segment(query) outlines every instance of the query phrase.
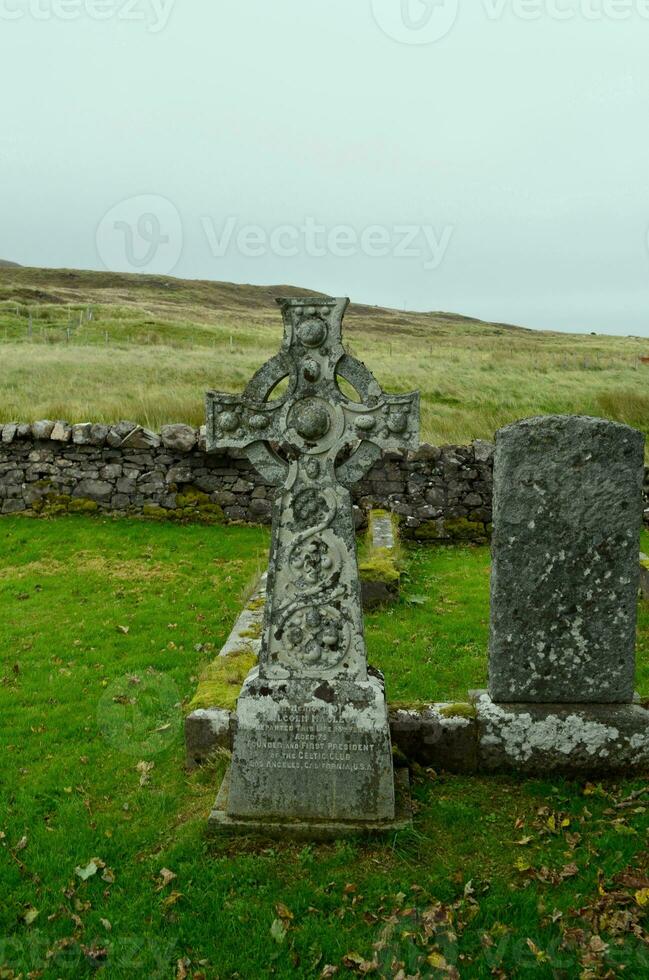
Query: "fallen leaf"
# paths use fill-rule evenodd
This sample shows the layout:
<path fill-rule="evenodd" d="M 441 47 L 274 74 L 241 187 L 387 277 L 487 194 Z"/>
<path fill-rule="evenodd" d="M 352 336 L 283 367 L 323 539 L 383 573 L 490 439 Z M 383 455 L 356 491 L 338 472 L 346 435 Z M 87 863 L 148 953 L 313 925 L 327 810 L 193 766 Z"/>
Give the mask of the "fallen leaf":
<path fill-rule="evenodd" d="M 189 975 L 188 970 L 191 965 L 191 961 L 186 957 L 177 960 L 177 967 L 175 976 L 176 980 L 185 980 Z"/>
<path fill-rule="evenodd" d="M 560 873 L 561 878 L 564 879 L 575 876 L 579 873 L 579 869 L 576 864 L 571 863 L 564 866 Z"/>
<path fill-rule="evenodd" d="M 615 877 L 615 882 L 629 888 L 638 890 L 649 889 L 649 876 L 632 872 L 622 872 Z"/>
<path fill-rule="evenodd" d="M 84 881 L 95 875 L 99 869 L 97 864 L 93 858 L 85 867 L 76 866 L 75 873 L 80 879 Z"/>
<path fill-rule="evenodd" d="M 432 952 L 427 958 L 427 963 L 435 969 L 446 970 L 448 965 L 445 959 L 441 954 L 437 952 Z"/>
<path fill-rule="evenodd" d="M 163 901 L 162 905 L 166 908 L 172 907 L 174 905 L 183 897 L 182 893 L 176 891 L 172 891 Z"/>
<path fill-rule="evenodd" d="M 590 940 L 589 947 L 592 952 L 596 954 L 602 954 L 606 952 L 609 948 L 608 944 L 603 941 L 599 935 L 593 935 Z"/>
<path fill-rule="evenodd" d="M 612 825 L 615 832 L 621 835 L 625 835 L 629 836 L 637 834 L 637 831 L 632 827 L 628 825 L 621 820 L 615 820 Z"/>
<path fill-rule="evenodd" d="M 86 957 L 87 957 L 92 961 L 96 961 L 105 960 L 108 955 L 108 950 L 104 947 L 99 947 L 95 945 L 91 946 L 86 946 L 82 945 L 81 947 Z"/>
<path fill-rule="evenodd" d="M 173 880 L 177 878 L 177 874 L 167 868 L 163 868 L 159 873 L 161 880 L 157 886 L 155 891 L 161 891 L 165 887 Z"/>
<path fill-rule="evenodd" d="M 649 888 L 643 888 L 635 892 L 635 896 L 636 903 L 641 907 L 646 907 L 649 903 Z"/>
<path fill-rule="evenodd" d="M 339 972 L 339 968 L 336 965 L 326 964 L 323 969 L 320 975 L 320 980 L 329 980 L 327 979 L 334 976 Z"/>
<path fill-rule="evenodd" d="M 125 635 L 129 633 L 129 629 L 131 629 L 127 626 L 119 625 L 116 628 L 119 632 Z"/>
<path fill-rule="evenodd" d="M 283 920 L 279 918 L 273 920 L 270 928 L 270 932 L 273 939 L 279 944 L 283 943 L 286 936 L 287 928 Z"/>
<path fill-rule="evenodd" d="M 542 950 L 529 938 L 527 938 L 526 942 L 529 948 L 534 955 L 538 963 L 544 962 L 547 958 L 547 954 Z"/>
<path fill-rule="evenodd" d="M 150 773 L 156 764 L 153 762 L 141 761 L 137 763 L 136 768 L 140 775 L 139 785 L 142 787 L 146 785 L 150 782 Z"/>
<path fill-rule="evenodd" d="M 102 925 L 106 931 L 110 931 L 112 930 L 112 926 L 109 920 L 105 918 L 101 918 L 100 921 Z"/>
<path fill-rule="evenodd" d="M 275 904 L 275 909 L 279 917 L 284 920 L 292 920 L 294 917 L 292 912 L 288 908 L 285 904 L 279 902 Z"/>
<path fill-rule="evenodd" d="M 27 836 L 23 836 L 18 842 L 15 846 L 14 851 L 18 852 L 24 849 L 27 845 L 28 840 Z"/>
<path fill-rule="evenodd" d="M 22 917 L 26 925 L 31 925 L 39 915 L 39 910 L 30 905 L 26 906 L 26 907 Z"/>

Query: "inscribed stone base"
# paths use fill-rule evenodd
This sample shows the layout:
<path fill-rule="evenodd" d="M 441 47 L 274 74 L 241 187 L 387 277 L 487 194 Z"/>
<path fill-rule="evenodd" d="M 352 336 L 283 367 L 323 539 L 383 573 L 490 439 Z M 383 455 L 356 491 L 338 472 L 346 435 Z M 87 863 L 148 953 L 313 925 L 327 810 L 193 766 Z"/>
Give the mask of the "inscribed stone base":
<path fill-rule="evenodd" d="M 265 819 L 237 819 L 228 815 L 227 810 L 229 794 L 231 770 L 228 769 L 221 785 L 216 802 L 208 820 L 208 832 L 213 835 L 228 834 L 277 839 L 309 840 L 324 841 L 371 834 L 406 830 L 412 826 L 412 807 L 410 793 L 409 773 L 407 769 L 396 769 L 394 778 L 395 798 L 395 818 L 390 821 L 356 821 Z"/>
<path fill-rule="evenodd" d="M 287 680 L 261 678 L 256 667 L 246 679 L 238 700 L 227 811 L 229 818 L 267 820 L 372 823 L 390 822 L 396 819 L 391 741 L 382 677 L 370 675 L 367 681 L 322 681 L 304 678 Z"/>
<path fill-rule="evenodd" d="M 495 703 L 486 692 L 473 692 L 479 725 L 478 767 L 481 772 L 499 772 L 514 771 L 538 775 L 554 773 L 580 778 L 600 774 L 641 772 L 649 768 L 649 710 L 640 704 L 567 704 Z"/>

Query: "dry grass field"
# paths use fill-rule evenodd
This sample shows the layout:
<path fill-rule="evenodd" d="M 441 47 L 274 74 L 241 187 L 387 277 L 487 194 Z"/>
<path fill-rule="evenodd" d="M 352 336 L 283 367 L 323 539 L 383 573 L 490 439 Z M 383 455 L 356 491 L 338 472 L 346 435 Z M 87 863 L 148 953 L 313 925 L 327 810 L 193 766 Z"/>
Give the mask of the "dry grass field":
<path fill-rule="evenodd" d="M 64 418 L 70 421 L 109 421 L 126 417 L 154 429 L 169 421 L 203 422 L 203 392 L 208 386 L 236 391 L 277 347 L 281 338 L 281 318 L 273 298 L 279 295 L 305 295 L 308 291 L 285 286 L 262 287 L 123 274 L 0 267 L 0 421 Z M 520 417 L 548 413 L 581 413 L 613 418 L 649 432 L 649 367 L 639 360 L 649 353 L 649 339 L 542 332 L 442 313 L 414 313 L 352 305 L 346 319 L 346 346 L 367 363 L 388 390 L 401 391 L 419 388 L 422 392 L 422 438 L 433 443 L 462 443 L 475 438 L 491 438 L 498 427 Z"/>

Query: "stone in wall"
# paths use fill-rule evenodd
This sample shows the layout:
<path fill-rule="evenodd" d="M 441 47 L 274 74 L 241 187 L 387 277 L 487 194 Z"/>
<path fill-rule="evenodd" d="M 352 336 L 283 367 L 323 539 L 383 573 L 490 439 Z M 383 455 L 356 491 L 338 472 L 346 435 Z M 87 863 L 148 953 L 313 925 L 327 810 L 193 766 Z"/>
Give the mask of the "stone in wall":
<path fill-rule="evenodd" d="M 157 519 L 170 518 L 269 524 L 274 491 L 254 470 L 246 459 L 234 452 L 206 454 L 204 431 L 181 423 L 164 426 L 158 435 L 128 421 L 109 424 L 85 422 L 70 424 L 62 420 L 43 420 L 32 423 L 11 422 L 0 426 L 0 513 L 88 511 L 143 515 Z M 392 511 L 400 517 L 400 536 L 424 542 L 487 541 L 491 528 L 493 445 L 480 439 L 468 446 L 433 447 L 423 443 L 415 453 L 385 453 L 353 492 L 357 528 L 362 526 L 371 507 Z M 649 471 L 645 480 L 645 516 L 649 519 Z"/>

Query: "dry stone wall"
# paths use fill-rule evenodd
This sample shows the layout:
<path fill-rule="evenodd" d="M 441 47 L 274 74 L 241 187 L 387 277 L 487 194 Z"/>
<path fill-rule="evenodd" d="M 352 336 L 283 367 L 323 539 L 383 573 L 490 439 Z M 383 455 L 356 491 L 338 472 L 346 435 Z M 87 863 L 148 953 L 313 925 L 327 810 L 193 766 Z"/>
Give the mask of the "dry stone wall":
<path fill-rule="evenodd" d="M 34 423 L 0 425 L 0 513 L 7 514 L 26 512 L 43 515 L 70 512 L 103 512 L 163 519 L 269 523 L 274 492 L 243 455 L 231 451 L 215 454 L 205 452 L 204 432 L 182 424 L 164 426 L 158 434 L 126 421 L 111 425 L 43 420 Z M 478 440 L 467 446 L 432 447 L 424 444 L 413 454 L 386 452 L 364 480 L 353 488 L 358 524 L 371 507 L 385 508 L 400 516 L 402 536 L 426 541 L 447 540 L 485 541 L 490 531 L 493 445 Z M 645 506 L 649 509 L 648 485 L 645 481 Z"/>

